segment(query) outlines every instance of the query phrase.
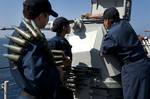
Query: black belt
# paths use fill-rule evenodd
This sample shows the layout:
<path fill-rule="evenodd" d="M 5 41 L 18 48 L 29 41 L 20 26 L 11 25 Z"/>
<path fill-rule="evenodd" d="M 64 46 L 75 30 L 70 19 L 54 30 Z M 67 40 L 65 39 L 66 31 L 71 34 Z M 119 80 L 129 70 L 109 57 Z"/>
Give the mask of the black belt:
<path fill-rule="evenodd" d="M 146 56 L 137 56 L 136 58 L 128 59 L 124 61 L 124 64 L 128 64 L 138 61 L 142 59 L 147 58 Z"/>
<path fill-rule="evenodd" d="M 46 95 L 42 96 L 34 96 L 25 91 L 22 91 L 20 96 L 18 97 L 22 97 L 18 99 L 48 99 L 49 96 Z"/>

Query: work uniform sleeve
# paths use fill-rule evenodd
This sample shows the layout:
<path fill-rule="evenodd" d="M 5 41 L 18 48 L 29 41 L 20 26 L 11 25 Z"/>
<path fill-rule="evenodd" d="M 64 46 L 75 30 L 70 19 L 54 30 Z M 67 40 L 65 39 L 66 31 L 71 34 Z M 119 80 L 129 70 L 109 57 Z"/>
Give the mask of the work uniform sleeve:
<path fill-rule="evenodd" d="M 101 46 L 100 53 L 101 55 L 114 54 L 117 50 L 117 46 L 118 46 L 117 42 L 113 37 L 113 36 L 108 33 L 104 36 Z"/>

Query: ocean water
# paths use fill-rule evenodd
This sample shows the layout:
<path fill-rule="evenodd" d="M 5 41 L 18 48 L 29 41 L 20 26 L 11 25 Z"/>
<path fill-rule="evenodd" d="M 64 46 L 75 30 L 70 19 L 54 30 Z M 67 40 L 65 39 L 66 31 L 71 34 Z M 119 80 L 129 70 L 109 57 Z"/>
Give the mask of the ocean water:
<path fill-rule="evenodd" d="M 3 44 L 7 44 L 8 43 L 8 39 L 4 38 L 0 38 L 0 99 L 3 99 L 3 96 L 4 92 L 1 86 L 2 83 L 7 80 L 9 81 L 8 92 L 8 99 L 16 99 L 16 97 L 19 93 L 19 89 L 15 82 L 14 81 L 12 76 L 11 75 L 10 71 L 9 70 L 9 66 L 7 58 L 4 58 L 2 55 L 2 54 L 7 53 L 7 49 L 2 46 Z"/>

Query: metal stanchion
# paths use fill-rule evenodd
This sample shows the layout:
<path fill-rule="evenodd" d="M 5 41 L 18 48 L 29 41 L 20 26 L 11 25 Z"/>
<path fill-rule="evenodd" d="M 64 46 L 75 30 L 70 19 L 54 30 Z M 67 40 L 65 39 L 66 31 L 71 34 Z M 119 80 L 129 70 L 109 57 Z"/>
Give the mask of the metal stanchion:
<path fill-rule="evenodd" d="M 3 88 L 4 92 L 4 99 L 8 99 L 8 91 L 9 81 L 4 81 L 4 83 L 0 86 Z"/>

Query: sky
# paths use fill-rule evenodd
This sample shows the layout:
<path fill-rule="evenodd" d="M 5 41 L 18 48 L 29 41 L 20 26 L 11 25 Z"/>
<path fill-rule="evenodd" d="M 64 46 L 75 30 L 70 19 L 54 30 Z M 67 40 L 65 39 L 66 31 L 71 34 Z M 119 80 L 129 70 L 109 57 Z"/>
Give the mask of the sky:
<path fill-rule="evenodd" d="M 149 29 L 150 29 L 150 0 L 132 0 L 131 20 L 130 22 L 132 26 L 137 33 L 137 34 L 146 35 L 150 35 L 150 32 L 144 32 L 144 30 Z M 69 19 L 73 19 L 78 18 L 83 14 L 87 12 L 90 12 L 91 10 L 90 0 L 48 0 L 51 2 L 53 9 L 60 15 L 58 16 L 63 16 Z M 19 24 L 23 17 L 22 12 L 22 4 L 23 0 L 0 0 L 0 10 L 1 14 L 0 15 L 0 28 L 5 27 L 9 27 L 15 25 L 19 25 Z M 4 35 L 3 34 L 3 31 L 0 31 L 0 36 Z M 50 15 L 50 20 L 53 20 L 54 18 L 53 19 Z"/>

